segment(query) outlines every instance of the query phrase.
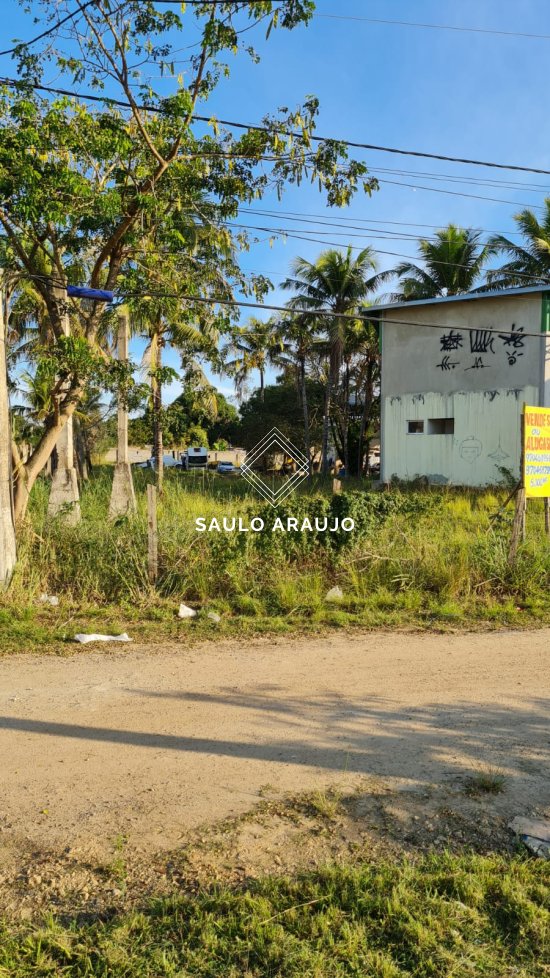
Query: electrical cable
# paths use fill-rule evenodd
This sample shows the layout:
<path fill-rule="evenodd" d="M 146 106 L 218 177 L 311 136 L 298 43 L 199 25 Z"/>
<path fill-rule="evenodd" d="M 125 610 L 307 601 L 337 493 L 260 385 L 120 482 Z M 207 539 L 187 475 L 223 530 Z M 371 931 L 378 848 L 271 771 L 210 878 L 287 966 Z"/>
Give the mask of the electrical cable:
<path fill-rule="evenodd" d="M 466 33 L 472 33 L 522 38 L 550 40 L 550 34 L 543 34 L 503 30 L 499 29 L 479 28 L 439 24 L 403 21 L 391 19 L 370 18 L 359 16 L 322 13 L 316 11 L 314 16 L 318 18 L 346 21 L 362 22 L 385 25 L 392 25 Z"/>
<path fill-rule="evenodd" d="M 209 297 L 195 295 L 187 293 L 172 293 L 161 291 L 147 290 L 138 292 L 126 291 L 122 292 L 119 298 L 119 304 L 123 304 L 129 298 L 143 298 L 147 297 L 177 299 L 188 302 L 233 307 L 256 308 L 261 310 L 283 312 L 287 314 L 321 316 L 347 321 L 370 320 L 386 310 L 373 308 L 373 312 L 369 313 L 368 306 L 356 314 L 342 313 L 320 309 L 315 310 L 261 303 L 248 300 L 239 300 L 213 296 Z M 384 318 L 383 321 L 395 324 L 447 330 L 452 329 L 465 332 L 475 332 L 488 329 L 487 324 L 466 326 L 458 323 L 426 323 L 404 320 Z M 26 278 L 46 281 L 66 287 L 66 283 L 44 275 L 27 275 Z M 550 334 L 543 332 L 522 331 L 520 336 L 549 340 Z M 472 293 L 463 293 L 452 298 L 462 301 L 465 294 L 472 300 L 487 298 L 489 293 L 476 295 Z M 498 328 L 500 332 L 506 335 L 514 336 L 518 333 L 517 329 Z M 496 291 L 489 296 L 495 298 L 503 298 L 503 291 Z M 437 304 L 438 298 L 434 297 L 433 304 Z M 541 284 L 540 291 L 545 291 L 545 287 Z M 550 290 L 550 281 L 547 286 Z M 403 307 L 408 303 L 402 303 Z"/>
<path fill-rule="evenodd" d="M 51 27 L 27 41 L 21 42 L 13 47 L 0 52 L 0 56 L 5 56 L 16 52 L 22 48 L 26 48 L 31 46 L 38 41 L 48 36 L 56 31 L 61 26 L 75 17 L 80 17 L 84 9 L 98 0 L 88 0 L 77 9 L 69 13 L 64 17 L 55 22 Z"/>
<path fill-rule="evenodd" d="M 464 164 L 540 174 L 550 176 L 550 170 L 522 165 L 480 160 L 379 145 L 317 135 L 310 135 L 308 140 L 320 143 L 334 142 L 355 149 L 365 149 L 387 153 L 439 160 Z M 132 108 L 129 102 L 107 96 L 99 96 L 66 89 L 26 82 L 4 76 L 0 78 L 0 84 L 13 87 L 29 87 L 35 90 L 126 108 Z M 194 114 L 191 120 L 210 124 L 214 121 L 219 125 L 251 131 L 276 132 L 303 141 L 303 134 L 280 126 L 270 129 L 266 126 L 245 123 Z M 161 105 L 157 106 L 146 104 L 137 104 L 138 110 L 166 114 L 169 110 Z"/>

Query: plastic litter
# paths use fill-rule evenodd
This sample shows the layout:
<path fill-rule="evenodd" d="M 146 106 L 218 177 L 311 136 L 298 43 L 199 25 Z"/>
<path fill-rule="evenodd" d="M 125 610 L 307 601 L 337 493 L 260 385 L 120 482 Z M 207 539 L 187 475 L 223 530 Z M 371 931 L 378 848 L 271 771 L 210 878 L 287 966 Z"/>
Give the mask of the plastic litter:
<path fill-rule="evenodd" d="M 335 586 L 327 592 L 325 596 L 325 600 L 329 602 L 339 602 L 343 600 L 344 595 L 342 590 L 339 586 Z"/>
<path fill-rule="evenodd" d="M 59 598 L 54 595 L 49 595 L 44 593 L 41 594 L 39 599 L 41 602 L 50 604 L 52 606 L 59 606 Z"/>
<path fill-rule="evenodd" d="M 544 859 L 550 860 L 550 821 L 538 820 L 517 816 L 509 823 L 509 827 L 521 840 L 530 851 L 537 856 Z"/>
<path fill-rule="evenodd" d="M 178 613 L 178 617 L 182 619 L 194 617 L 197 615 L 197 612 L 193 609 L 189 607 L 182 603 L 181 602 Z"/>
<path fill-rule="evenodd" d="M 79 633 L 74 636 L 75 641 L 84 644 L 95 641 L 100 641 L 105 642 L 109 641 L 130 642 L 133 640 L 125 633 L 116 636 L 110 635 L 92 633 L 88 634 L 84 633 Z"/>
<path fill-rule="evenodd" d="M 221 621 L 221 616 L 217 613 L 213 611 L 211 611 L 207 613 L 207 618 L 217 624 Z"/>

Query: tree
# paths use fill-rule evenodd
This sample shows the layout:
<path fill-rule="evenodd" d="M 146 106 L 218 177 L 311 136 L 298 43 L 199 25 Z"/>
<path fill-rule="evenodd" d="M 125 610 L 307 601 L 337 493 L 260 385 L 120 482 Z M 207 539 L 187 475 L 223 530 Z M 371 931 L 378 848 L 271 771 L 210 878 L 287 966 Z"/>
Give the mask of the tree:
<path fill-rule="evenodd" d="M 16 563 L 16 543 L 11 494 L 11 457 L 8 451 L 0 452 L 0 585 L 5 585 L 9 583 Z M 1 277 L 0 279 L 0 444 L 9 445 L 11 436 L 10 428 L 6 352 L 5 303 Z"/>
<path fill-rule="evenodd" d="M 240 409 L 241 420 L 234 436 L 247 451 L 254 448 L 270 429 L 274 426 L 294 444 L 300 442 L 303 430 L 300 414 L 300 404 L 295 384 L 290 381 L 264 387 L 264 400 L 261 399 L 259 390 L 255 391 L 248 400 L 243 403 Z M 310 428 L 312 440 L 319 442 L 322 431 L 322 424 L 324 393 L 322 384 L 306 379 L 308 405 L 310 405 Z"/>
<path fill-rule="evenodd" d="M 33 282 L 46 308 L 54 355 L 65 382 L 51 386 L 55 401 L 36 446 L 21 467 L 15 493 L 15 513 L 21 519 L 33 483 L 81 399 L 90 376 L 102 366 L 98 340 L 106 305 L 101 299 L 83 303 L 67 298 L 65 287 L 70 282 L 111 291 L 117 287 L 126 299 L 125 280 L 135 269 L 143 243 L 143 226 L 171 212 L 194 212 L 214 239 L 219 254 L 231 234 L 222 223 L 237 213 L 240 202 L 258 199 L 269 188 L 281 193 L 287 184 L 306 178 L 320 182 L 330 204 L 345 204 L 360 185 L 369 192 L 377 186 L 362 163 L 347 159 L 345 148 L 332 140 L 310 145 L 319 105 L 312 97 L 301 108 L 263 119 L 264 128 L 247 130 L 237 137 L 213 123 L 200 135 L 192 125 L 198 102 L 207 102 L 227 69 L 223 57 L 245 48 L 249 35 L 241 40 L 241 31 L 258 23 L 290 30 L 310 19 L 314 8 L 311 0 L 257 0 L 243 5 L 239 0 L 206 0 L 181 9 L 159 10 L 151 0 L 96 0 L 78 5 L 62 0 L 53 8 L 49 0 L 35 0 L 33 9 L 40 26 L 49 28 L 42 42 L 16 48 L 19 84 L 0 86 L 0 222 L 11 267 Z M 179 31 L 191 25 L 196 39 L 186 75 L 177 77 L 171 60 Z M 77 96 L 46 96 L 38 91 L 53 63 L 59 75 L 58 85 L 95 93 L 96 103 Z M 147 77 L 152 71 L 173 79 L 169 95 L 154 92 Z M 75 343 L 67 343 L 62 324 L 68 308 Z M 195 200 L 199 191 L 212 202 L 205 218 Z M 258 281 L 245 285 L 251 292 L 266 286 Z"/>
<path fill-rule="evenodd" d="M 365 308 L 365 316 L 355 326 L 348 340 L 350 375 L 353 385 L 353 391 L 348 383 L 348 388 L 353 395 L 353 400 L 357 454 L 353 460 L 346 441 L 344 457 L 346 471 L 361 474 L 364 468 L 364 458 L 368 458 L 369 436 L 379 418 L 380 356 L 378 332 L 368 318 L 368 308 Z M 351 407 L 351 397 L 347 397 L 346 404 Z"/>
<path fill-rule="evenodd" d="M 283 368 L 284 377 L 293 376 L 303 417 L 303 435 L 305 456 L 308 460 L 310 477 L 311 475 L 311 441 L 307 377 L 307 365 L 318 341 L 317 324 L 315 317 L 306 313 L 284 314 L 274 323 L 279 348 L 273 355 L 273 363 Z"/>
<path fill-rule="evenodd" d="M 221 352 L 224 372 L 234 377 L 238 394 L 241 399 L 246 381 L 252 371 L 258 371 L 260 384 L 260 399 L 263 400 L 265 383 L 265 373 L 269 362 L 273 360 L 281 346 L 281 342 L 274 330 L 273 320 L 264 321 L 254 316 L 250 316 L 245 325 L 234 329 L 230 340 Z M 227 360 L 228 356 L 232 355 L 233 359 Z"/>
<path fill-rule="evenodd" d="M 424 267 L 410 262 L 403 262 L 391 270 L 380 274 L 378 281 L 382 282 L 396 275 L 400 281 L 400 289 L 391 294 L 391 300 L 398 302 L 434 298 L 441 296 L 450 296 L 470 291 L 475 287 L 491 254 L 491 247 L 481 245 L 481 232 L 470 229 L 465 229 L 449 224 L 446 228 L 436 231 L 435 241 L 420 239 L 418 243 L 419 256 Z"/>
<path fill-rule="evenodd" d="M 288 305 L 290 310 L 314 314 L 321 310 L 330 310 L 335 316 L 318 316 L 320 330 L 326 332 L 329 349 L 329 365 L 326 392 L 322 448 L 322 469 L 325 474 L 328 467 L 328 442 L 333 398 L 337 391 L 345 344 L 346 327 L 349 321 L 342 317 L 354 315 L 369 293 L 376 287 L 378 276 L 368 276 L 369 272 L 376 269 L 376 260 L 373 250 L 367 246 L 354 259 L 350 245 L 345 253 L 332 249 L 323 252 L 314 264 L 298 256 L 292 264 L 292 275 L 282 283 L 282 287 L 295 293 Z"/>
<path fill-rule="evenodd" d="M 144 319 L 148 341 L 143 362 L 147 365 L 151 388 L 151 404 L 153 424 L 153 456 L 156 461 L 157 479 L 158 489 L 162 491 L 163 475 L 163 400 L 162 395 L 163 385 L 177 377 L 175 370 L 163 364 L 163 351 L 168 345 L 181 351 L 187 363 L 192 356 L 205 350 L 209 344 L 214 344 L 217 339 L 217 332 L 206 334 L 187 320 L 187 311 L 177 299 L 161 299 L 144 300 L 145 310 L 141 310 Z"/>
<path fill-rule="evenodd" d="M 522 244 L 513 242 L 503 235 L 492 236 L 488 244 L 494 253 L 507 254 L 511 259 L 498 269 L 488 271 L 487 276 L 488 288 L 506 288 L 539 284 L 550 285 L 550 196 L 544 200 L 545 211 L 540 221 L 530 209 L 525 209 L 514 216 L 515 223 L 524 240 Z"/>
<path fill-rule="evenodd" d="M 200 443 L 207 447 L 222 439 L 230 440 L 236 428 L 238 417 L 236 409 L 228 402 L 226 398 L 202 377 L 198 377 L 194 371 L 186 371 L 183 380 L 183 392 L 169 405 L 163 411 L 163 434 L 164 442 L 167 447 L 187 447 L 195 441 L 197 431 L 203 431 Z M 151 443 L 153 420 L 150 406 L 140 418 L 131 419 L 129 423 L 130 435 L 130 442 L 135 445 L 147 445 Z"/>

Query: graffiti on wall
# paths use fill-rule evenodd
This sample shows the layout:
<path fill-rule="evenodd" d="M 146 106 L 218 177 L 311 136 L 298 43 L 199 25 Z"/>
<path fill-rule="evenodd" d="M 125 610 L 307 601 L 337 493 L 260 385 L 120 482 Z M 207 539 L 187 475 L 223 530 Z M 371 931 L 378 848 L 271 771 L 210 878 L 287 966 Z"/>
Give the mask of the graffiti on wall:
<path fill-rule="evenodd" d="M 505 460 L 511 457 L 503 448 L 501 444 L 501 440 L 499 436 L 499 440 L 497 448 L 493 452 L 488 453 L 488 457 L 494 460 L 495 464 L 498 465 L 502 464 Z"/>
<path fill-rule="evenodd" d="M 468 463 L 473 464 L 481 454 L 483 449 L 482 443 L 479 439 L 472 435 L 471 435 L 461 441 L 459 447 L 459 454 L 464 461 Z"/>
<path fill-rule="evenodd" d="M 508 333 L 499 333 L 491 329 L 471 329 L 465 334 L 459 330 L 453 329 L 439 337 L 441 359 L 435 366 L 443 372 L 453 371 L 458 368 L 464 370 L 480 370 L 506 362 L 512 368 L 524 354 L 524 345 L 525 339 L 523 326 L 517 328 L 514 323 Z"/>

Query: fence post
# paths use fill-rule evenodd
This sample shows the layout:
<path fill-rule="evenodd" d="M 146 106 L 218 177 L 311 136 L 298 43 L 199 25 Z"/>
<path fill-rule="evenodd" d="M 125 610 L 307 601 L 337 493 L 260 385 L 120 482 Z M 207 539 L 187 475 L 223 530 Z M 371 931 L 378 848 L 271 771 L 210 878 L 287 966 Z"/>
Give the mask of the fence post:
<path fill-rule="evenodd" d="M 157 486 L 148 483 L 147 490 L 147 514 L 148 536 L 148 575 L 150 583 L 154 584 L 158 576 L 158 539 L 157 516 Z"/>

